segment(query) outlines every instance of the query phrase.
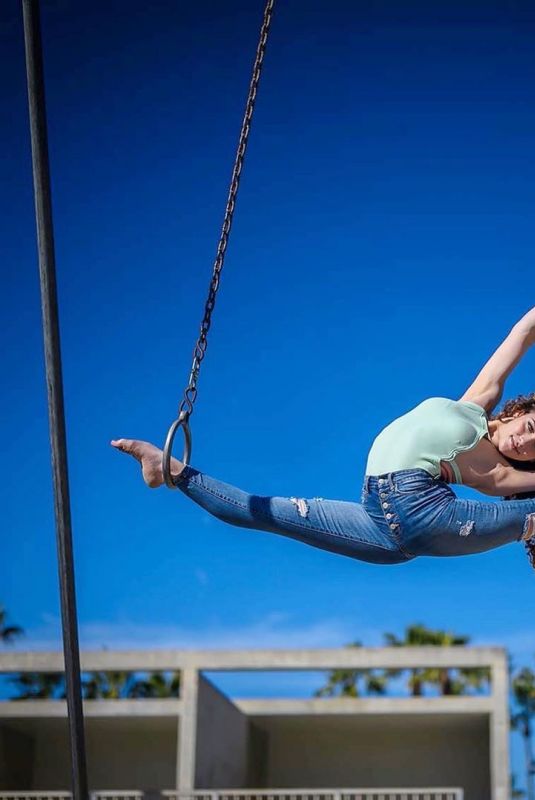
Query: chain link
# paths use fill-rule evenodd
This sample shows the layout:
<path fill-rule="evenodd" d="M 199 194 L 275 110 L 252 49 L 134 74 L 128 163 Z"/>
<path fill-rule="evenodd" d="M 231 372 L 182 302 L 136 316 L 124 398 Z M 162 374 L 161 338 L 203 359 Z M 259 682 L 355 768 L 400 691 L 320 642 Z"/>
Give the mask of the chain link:
<path fill-rule="evenodd" d="M 271 20 L 274 0 L 267 0 L 253 71 L 232 174 L 221 234 L 219 241 L 203 318 L 200 327 L 200 334 L 193 351 L 193 361 L 188 384 L 178 410 L 178 414 L 184 414 L 187 420 L 191 414 L 197 395 L 197 385 L 201 364 L 204 358 L 208 343 L 207 338 L 211 323 L 211 318 L 214 308 L 234 213 L 238 189 L 245 156 L 255 103 Z"/>

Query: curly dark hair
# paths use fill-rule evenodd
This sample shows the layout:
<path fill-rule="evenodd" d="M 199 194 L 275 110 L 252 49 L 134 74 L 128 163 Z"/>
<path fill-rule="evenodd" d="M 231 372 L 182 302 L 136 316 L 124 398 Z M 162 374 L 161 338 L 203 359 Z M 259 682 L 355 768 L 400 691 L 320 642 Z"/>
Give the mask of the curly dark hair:
<path fill-rule="evenodd" d="M 499 420 L 503 420 L 531 412 L 535 412 L 535 392 L 527 395 L 520 395 L 506 402 L 498 413 L 491 415 L 490 419 Z M 507 459 L 516 469 L 528 471 L 535 471 L 535 461 L 519 461 L 511 459 Z M 535 536 L 525 542 L 527 553 L 532 567 L 535 569 Z M 535 491 L 530 492 L 525 492 L 503 498 L 504 500 L 519 499 L 527 499 L 535 497 Z"/>
<path fill-rule="evenodd" d="M 534 411 L 535 411 L 535 392 L 527 395 L 519 395 L 515 398 L 509 400 L 505 402 L 501 410 L 497 413 L 492 415 L 490 419 L 502 419 L 516 416 Z"/>

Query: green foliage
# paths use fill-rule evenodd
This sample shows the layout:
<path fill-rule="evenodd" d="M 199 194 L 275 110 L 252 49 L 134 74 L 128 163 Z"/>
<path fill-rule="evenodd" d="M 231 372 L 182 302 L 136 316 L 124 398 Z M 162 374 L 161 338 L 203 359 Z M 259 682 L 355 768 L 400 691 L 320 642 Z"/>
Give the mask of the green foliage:
<path fill-rule="evenodd" d="M 386 677 L 383 671 L 369 669 L 351 670 L 335 669 L 330 672 L 327 684 L 315 692 L 316 697 L 359 697 L 363 695 L 383 695 L 386 691 Z M 361 647 L 361 642 L 352 642 L 350 647 Z"/>
<path fill-rule="evenodd" d="M 132 697 L 143 698 L 167 698 L 180 696 L 180 672 L 176 671 L 171 673 L 166 673 L 159 671 L 149 674 L 146 679 L 142 679 L 137 682 Z"/>
<path fill-rule="evenodd" d="M 491 671 L 487 668 L 466 668 L 458 670 L 439 668 L 410 669 L 408 686 L 412 696 L 422 696 L 427 686 L 437 687 L 442 695 L 462 695 L 488 687 Z M 400 677 L 403 671 L 390 669 L 382 670 L 360 669 L 362 670 L 333 670 L 329 673 L 327 683 L 315 692 L 315 696 L 322 697 L 344 696 L 349 697 L 357 697 L 369 695 L 382 695 L 386 693 L 389 681 Z M 389 632 L 384 635 L 385 644 L 392 647 L 423 646 L 462 646 L 469 643 L 469 637 L 455 634 L 446 631 L 430 629 L 419 623 L 407 627 L 401 638 Z M 353 642 L 350 647 L 361 647 L 361 642 Z"/>
<path fill-rule="evenodd" d="M 155 672 L 142 675 L 124 671 L 97 671 L 82 676 L 82 695 L 85 700 L 106 699 L 164 698 L 179 697 L 180 687 L 180 672 L 171 673 Z M 25 673 L 14 676 L 10 681 L 17 687 L 17 692 L 11 699 L 17 700 L 32 699 L 65 699 L 65 679 L 63 673 Z"/>
<path fill-rule="evenodd" d="M 423 695 L 426 685 L 437 687 L 443 696 L 462 695 L 487 687 L 490 679 L 490 670 L 486 668 L 463 668 L 456 670 L 440 668 L 412 669 L 409 681 L 409 688 L 413 696 Z M 385 644 L 394 647 L 427 646 L 465 646 L 471 641 L 467 635 L 459 635 L 443 630 L 426 628 L 421 622 L 407 627 L 402 638 L 398 638 L 395 634 L 389 633 L 384 635 Z M 400 672 L 389 671 L 389 677 L 397 677 Z"/>
<path fill-rule="evenodd" d="M 4 607 L 0 605 L 0 641 L 4 644 L 12 644 L 16 638 L 23 635 L 23 629 L 18 626 L 10 625 L 7 624 L 7 613 Z"/>
<path fill-rule="evenodd" d="M 85 699 L 123 699 L 162 698 L 179 697 L 180 672 L 171 673 L 157 672 L 150 673 L 145 676 L 141 676 L 137 673 L 121 671 L 102 671 L 90 673 L 83 683 L 83 694 Z"/>
<path fill-rule="evenodd" d="M 18 700 L 43 699 L 65 699 L 65 692 L 64 675 L 60 673 L 23 672 L 11 678 L 11 682 L 17 686 L 18 693 L 10 699 Z"/>
<path fill-rule="evenodd" d="M 535 672 L 529 668 L 524 667 L 515 674 L 512 679 L 512 686 L 514 698 L 517 705 L 520 709 L 519 716 L 523 715 L 529 718 L 535 715 Z"/>
<path fill-rule="evenodd" d="M 84 699 L 88 700 L 101 699 L 125 699 L 131 697 L 136 683 L 136 679 L 134 673 L 123 671 L 96 671 L 89 674 L 82 682 L 82 691 Z"/>

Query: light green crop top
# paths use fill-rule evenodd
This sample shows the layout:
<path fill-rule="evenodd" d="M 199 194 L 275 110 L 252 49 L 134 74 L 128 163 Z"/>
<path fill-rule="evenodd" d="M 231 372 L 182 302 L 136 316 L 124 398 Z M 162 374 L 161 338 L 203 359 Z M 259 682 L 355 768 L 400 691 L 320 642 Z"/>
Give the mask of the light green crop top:
<path fill-rule="evenodd" d="M 434 477 L 440 477 L 441 471 L 440 462 L 444 461 L 450 463 L 457 483 L 462 483 L 460 472 L 454 461 L 458 454 L 473 449 L 482 438 L 488 434 L 488 423 L 486 413 L 482 407 L 469 401 L 455 401 L 444 398 L 429 398 L 405 415 L 396 419 L 381 432 L 373 443 L 368 458 L 366 474 L 374 476 L 405 469 L 424 469 Z"/>

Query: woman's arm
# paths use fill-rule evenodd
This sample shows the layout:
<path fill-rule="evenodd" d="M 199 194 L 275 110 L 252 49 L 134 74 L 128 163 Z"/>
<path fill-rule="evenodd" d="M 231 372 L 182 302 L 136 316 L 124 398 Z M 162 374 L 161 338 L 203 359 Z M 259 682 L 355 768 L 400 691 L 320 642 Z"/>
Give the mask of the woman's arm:
<path fill-rule="evenodd" d="M 530 492 L 535 492 L 535 470 L 531 471 L 516 469 L 507 459 L 502 456 L 487 438 L 483 438 L 473 449 L 460 453 L 455 460 L 460 472 L 463 484 L 487 495 L 499 497 L 503 497 Z"/>
<path fill-rule="evenodd" d="M 531 308 L 515 325 L 507 337 L 487 362 L 475 380 L 461 398 L 481 405 L 486 411 L 491 412 L 501 398 L 505 382 L 507 378 L 526 352 L 535 342 L 535 308 Z"/>
<path fill-rule="evenodd" d="M 485 493 L 495 496 L 509 497 L 513 495 L 518 495 L 535 492 L 535 471 L 526 471 L 518 470 L 511 466 L 499 466 L 485 477 L 486 489 L 479 489 Z"/>

